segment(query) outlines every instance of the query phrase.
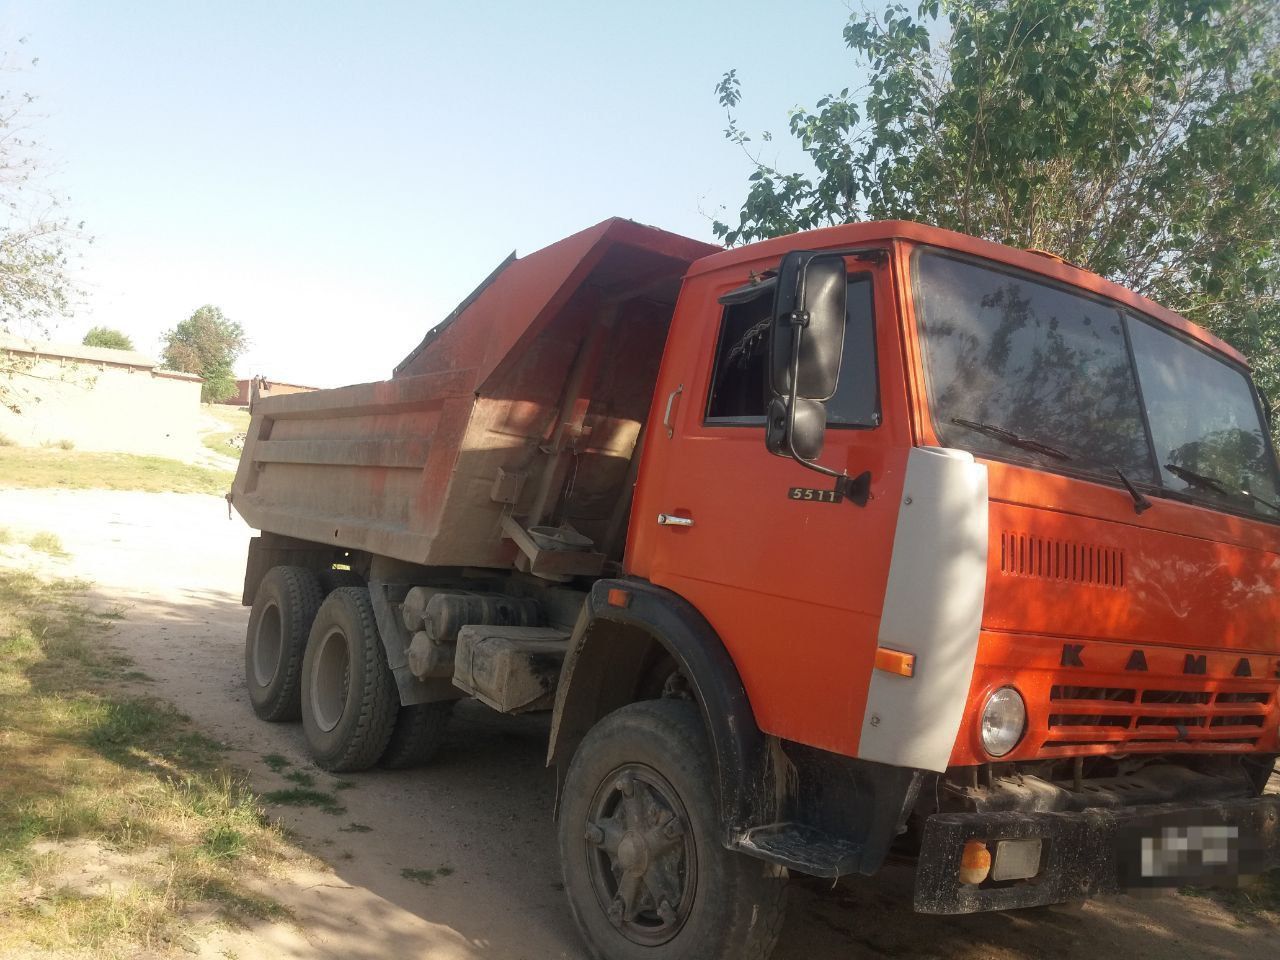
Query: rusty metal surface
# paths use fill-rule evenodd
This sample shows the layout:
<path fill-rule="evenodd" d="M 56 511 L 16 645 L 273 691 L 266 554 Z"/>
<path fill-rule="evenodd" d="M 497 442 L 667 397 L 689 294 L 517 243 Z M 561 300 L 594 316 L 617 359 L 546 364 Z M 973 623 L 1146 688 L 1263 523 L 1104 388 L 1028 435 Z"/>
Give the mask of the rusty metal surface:
<path fill-rule="evenodd" d="M 231 503 L 250 525 L 263 531 L 421 564 L 510 568 L 519 554 L 515 543 L 503 533 L 504 517 L 524 518 L 536 508 L 547 522 L 570 524 L 599 544 L 617 547 L 609 526 L 630 493 L 631 461 L 650 400 L 679 283 L 692 261 L 715 251 L 716 247 L 615 218 L 499 268 L 401 363 L 391 380 L 265 399 L 256 407 L 232 490 Z M 517 474 L 530 480 L 516 484 L 503 479 Z M 603 347 L 583 353 L 589 340 Z"/>

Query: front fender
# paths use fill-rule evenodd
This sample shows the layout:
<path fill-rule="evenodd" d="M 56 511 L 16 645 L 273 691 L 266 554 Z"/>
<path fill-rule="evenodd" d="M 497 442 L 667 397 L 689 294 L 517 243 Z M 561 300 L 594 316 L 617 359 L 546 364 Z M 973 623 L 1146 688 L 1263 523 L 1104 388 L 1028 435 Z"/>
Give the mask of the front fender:
<path fill-rule="evenodd" d="M 671 656 L 688 683 L 703 715 L 717 773 L 717 790 L 725 843 L 730 845 L 750 827 L 772 821 L 777 805 L 767 740 L 759 728 L 736 667 L 714 629 L 688 601 L 673 592 L 639 579 L 609 579 L 595 582 L 573 632 L 557 689 L 547 763 L 563 769 L 592 725 L 607 714 L 636 699 L 641 670 L 655 643 Z"/>

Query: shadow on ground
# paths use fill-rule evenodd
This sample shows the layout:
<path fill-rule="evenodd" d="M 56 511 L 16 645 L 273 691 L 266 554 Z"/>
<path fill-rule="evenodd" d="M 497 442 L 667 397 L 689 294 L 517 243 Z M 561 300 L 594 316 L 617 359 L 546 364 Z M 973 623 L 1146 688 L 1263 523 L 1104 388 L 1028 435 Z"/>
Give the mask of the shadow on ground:
<path fill-rule="evenodd" d="M 311 810 L 275 810 L 303 839 L 304 845 L 333 864 L 335 886 L 314 890 L 317 912 L 308 919 L 308 935 L 323 942 L 345 938 L 358 926 L 363 943 L 344 955 L 371 960 L 415 943 L 420 956 L 583 957 L 561 890 L 552 819 L 553 776 L 543 765 L 548 725 L 546 717 L 502 717 L 473 702 L 459 705 L 445 746 L 432 767 L 412 772 L 373 771 L 344 777 L 353 786 L 336 794 L 347 810 L 338 817 Z M 1239 920 L 1212 902 L 1168 893 L 1140 899 L 1121 897 L 1073 910 L 1048 909 L 955 917 L 922 916 L 911 912 L 911 869 L 895 863 L 874 878 L 848 878 L 836 885 L 797 876 L 791 886 L 791 906 L 776 960 L 821 960 L 838 957 L 967 958 L 1078 958 L 1120 953 L 1129 959 L 1264 957 L 1280 950 L 1280 930 L 1263 920 Z M 125 615 L 120 638 L 127 649 L 131 632 L 163 634 L 175 665 L 192 659 L 191 671 L 158 670 L 157 693 L 180 697 L 180 706 L 237 748 L 233 758 L 249 768 L 260 789 L 276 783 L 260 758 L 274 752 L 313 776 L 322 790 L 340 782 L 310 766 L 298 725 L 267 725 L 254 720 L 240 687 L 242 632 L 247 614 L 232 593 L 205 590 L 188 593 L 179 603 L 135 604 Z M 348 887 L 374 895 L 360 900 L 360 913 L 330 893 Z M 438 873 L 427 886 L 401 876 L 405 869 Z M 430 924 L 430 934 L 408 921 L 412 917 Z M 193 696 L 187 676 L 204 688 Z"/>

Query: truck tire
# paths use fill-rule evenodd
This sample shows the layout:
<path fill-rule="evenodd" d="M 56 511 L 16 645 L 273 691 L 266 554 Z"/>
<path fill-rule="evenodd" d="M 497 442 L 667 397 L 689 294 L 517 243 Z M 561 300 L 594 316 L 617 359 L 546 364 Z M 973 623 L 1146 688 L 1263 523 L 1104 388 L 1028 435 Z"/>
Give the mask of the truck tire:
<path fill-rule="evenodd" d="M 319 571 L 318 576 L 325 597 L 334 590 L 346 586 L 352 586 L 361 587 L 366 586 L 366 582 L 359 574 L 352 570 L 339 570 L 331 568 L 326 568 Z"/>
<path fill-rule="evenodd" d="M 393 675 L 388 668 L 367 589 L 348 586 L 335 589 L 322 603 L 311 629 L 302 666 L 302 719 L 304 734 L 312 757 L 320 768 L 334 772 L 365 770 L 377 762 L 391 737 L 399 706 Z"/>
<path fill-rule="evenodd" d="M 400 707 L 393 732 L 387 747 L 378 764 L 386 769 L 408 769 L 423 765 L 433 759 L 443 742 L 447 730 L 448 722 L 455 701 L 448 700 Z"/>
<path fill-rule="evenodd" d="M 298 720 L 300 714 L 300 679 L 303 657 L 311 627 L 323 598 L 320 584 L 315 574 L 307 568 L 292 566 L 276 566 L 268 571 L 260 583 L 251 610 L 245 644 L 245 676 L 250 702 L 257 716 L 269 722 Z"/>
<path fill-rule="evenodd" d="M 594 957 L 605 960 L 765 960 L 776 944 L 785 911 L 786 870 L 727 850 L 720 843 L 721 828 L 713 788 L 716 779 L 709 745 L 697 705 L 686 701 L 657 700 L 634 703 L 609 714 L 591 729 L 574 755 L 564 785 L 559 823 L 559 843 L 564 885 L 574 917 Z"/>

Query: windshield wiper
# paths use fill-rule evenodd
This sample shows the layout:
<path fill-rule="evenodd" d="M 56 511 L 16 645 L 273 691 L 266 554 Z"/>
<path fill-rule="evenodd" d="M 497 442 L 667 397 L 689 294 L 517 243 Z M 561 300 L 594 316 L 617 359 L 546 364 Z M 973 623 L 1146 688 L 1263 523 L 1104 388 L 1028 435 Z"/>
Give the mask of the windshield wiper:
<path fill-rule="evenodd" d="M 1190 486 L 1227 496 L 1229 493 L 1222 481 L 1209 475 L 1203 474 L 1172 464 L 1166 463 L 1163 467 L 1176 477 L 1182 480 Z"/>
<path fill-rule="evenodd" d="M 1135 514 L 1140 515 L 1153 506 L 1152 502 L 1140 492 L 1119 466 L 1113 468 L 1133 501 Z"/>
<path fill-rule="evenodd" d="M 1256 495 L 1247 490 L 1242 489 L 1240 493 L 1251 501 L 1267 507 L 1275 512 L 1280 513 L 1280 505 Z"/>
<path fill-rule="evenodd" d="M 1055 447 L 1029 437 L 1022 436 L 1004 428 L 988 423 L 957 417 L 951 417 L 952 423 L 986 434 L 1009 444 L 1065 461 L 1075 459 L 1072 455 Z"/>
<path fill-rule="evenodd" d="M 1080 460 L 1078 456 L 1032 438 L 1021 436 L 1004 428 L 992 424 L 956 417 L 952 417 L 950 422 L 986 434 L 1008 443 L 1064 461 Z M 1153 506 L 1152 502 L 1140 492 L 1120 467 L 1113 464 L 1111 467 L 1132 499 L 1135 513 L 1139 515 Z"/>
<path fill-rule="evenodd" d="M 1210 475 L 1200 473 L 1172 464 L 1164 464 L 1165 469 L 1192 487 L 1206 490 L 1224 496 L 1230 497 L 1234 494 L 1243 497 L 1251 502 L 1264 506 L 1280 514 L 1280 505 L 1242 489 L 1234 492 L 1228 489 L 1224 481 Z"/>

